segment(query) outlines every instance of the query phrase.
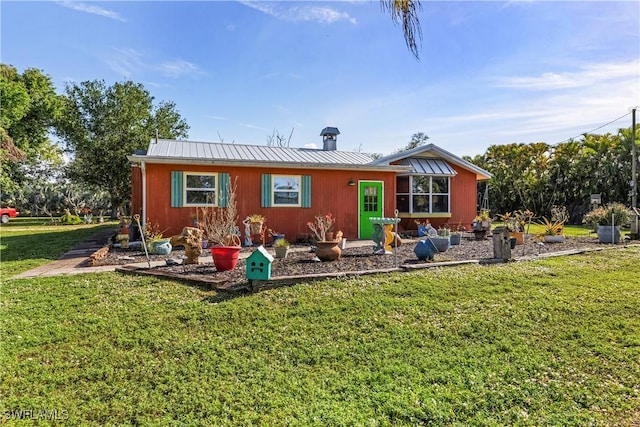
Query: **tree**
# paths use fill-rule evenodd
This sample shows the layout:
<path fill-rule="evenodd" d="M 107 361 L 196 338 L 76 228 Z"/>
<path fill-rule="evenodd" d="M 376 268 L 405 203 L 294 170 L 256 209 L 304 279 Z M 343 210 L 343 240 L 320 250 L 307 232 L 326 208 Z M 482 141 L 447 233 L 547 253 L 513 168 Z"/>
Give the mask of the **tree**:
<path fill-rule="evenodd" d="M 124 209 L 130 198 L 131 180 L 131 171 L 127 157 L 139 149 L 145 149 L 151 139 L 157 135 L 169 139 L 186 137 L 189 127 L 171 102 L 161 102 L 155 108 L 153 104 L 154 99 L 142 85 L 129 81 L 107 86 L 104 81 L 95 80 L 66 86 L 64 107 L 58 127 L 58 135 L 64 140 L 67 149 L 74 157 L 68 167 L 67 173 L 70 178 L 95 189 L 106 190 L 110 193 L 112 216 L 116 215 L 118 209 Z"/>
<path fill-rule="evenodd" d="M 397 153 L 413 149 L 417 147 L 425 145 L 430 138 L 423 132 L 417 132 L 412 135 L 409 142 L 406 146 L 395 151 Z"/>
<path fill-rule="evenodd" d="M 396 25 L 401 24 L 406 44 L 408 48 L 415 58 L 419 60 L 418 42 L 422 40 L 422 34 L 418 14 L 421 9 L 421 5 L 419 0 L 381 0 L 382 8 L 391 15 L 393 21 Z"/>
<path fill-rule="evenodd" d="M 283 134 L 279 133 L 275 128 L 271 135 L 267 137 L 267 146 L 284 147 L 290 147 L 290 142 L 294 131 L 293 127 L 288 137 Z"/>
<path fill-rule="evenodd" d="M 48 137 L 55 123 L 55 118 L 61 107 L 61 97 L 56 94 L 50 77 L 35 69 L 27 69 L 21 74 L 12 66 L 0 63 L 0 92 L 2 100 L 2 108 L 0 108 L 0 162 L 2 166 L 0 173 L 0 183 L 4 200 L 9 197 L 30 179 L 29 169 L 50 163 L 57 164 L 62 161 L 61 152 Z"/>

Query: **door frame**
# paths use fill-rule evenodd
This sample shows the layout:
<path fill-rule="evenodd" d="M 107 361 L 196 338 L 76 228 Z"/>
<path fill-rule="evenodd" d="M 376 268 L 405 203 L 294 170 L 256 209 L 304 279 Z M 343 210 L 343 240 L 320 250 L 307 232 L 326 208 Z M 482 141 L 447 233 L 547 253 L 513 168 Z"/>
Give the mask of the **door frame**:
<path fill-rule="evenodd" d="M 385 189 L 385 182 L 382 180 L 376 180 L 365 179 L 357 181 L 357 186 L 358 190 L 357 194 L 358 230 L 358 239 L 362 239 L 361 230 L 361 219 L 362 221 L 361 212 L 361 197 L 362 186 L 367 183 L 373 183 L 380 184 L 381 188 L 380 197 L 381 215 L 384 216 L 385 200 L 384 201 Z"/>

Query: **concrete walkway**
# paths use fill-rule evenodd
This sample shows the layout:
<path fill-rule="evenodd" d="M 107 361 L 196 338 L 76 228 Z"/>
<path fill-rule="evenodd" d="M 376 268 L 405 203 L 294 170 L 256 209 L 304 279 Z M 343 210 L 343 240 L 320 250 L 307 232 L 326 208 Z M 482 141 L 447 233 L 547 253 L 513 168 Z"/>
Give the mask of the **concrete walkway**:
<path fill-rule="evenodd" d="M 59 259 L 52 262 L 11 277 L 15 279 L 53 276 L 115 271 L 116 267 L 120 267 L 122 265 L 114 265 L 96 266 L 92 267 L 88 265 L 89 258 L 94 252 L 108 244 L 110 238 L 116 231 L 116 229 L 103 231 L 91 237 L 66 253 Z M 347 247 L 373 246 L 372 240 L 357 240 L 355 241 L 347 241 Z M 199 263 L 213 263 L 211 254 L 207 249 L 199 259 Z M 146 262 L 126 264 L 132 266 L 146 268 L 149 264 Z M 151 267 L 163 265 L 166 263 L 163 259 L 158 261 L 151 261 Z M 309 247 L 297 247 L 289 249 L 292 251 L 309 251 Z M 251 253 L 247 252 L 241 252 L 240 257 L 246 257 Z"/>

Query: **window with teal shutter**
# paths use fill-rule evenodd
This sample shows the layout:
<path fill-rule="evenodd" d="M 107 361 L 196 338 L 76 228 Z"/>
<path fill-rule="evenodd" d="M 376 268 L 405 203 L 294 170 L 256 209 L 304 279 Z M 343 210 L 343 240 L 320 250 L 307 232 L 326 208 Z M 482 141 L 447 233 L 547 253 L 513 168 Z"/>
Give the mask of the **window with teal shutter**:
<path fill-rule="evenodd" d="M 171 171 L 171 207 L 183 207 L 183 171 Z"/>
<path fill-rule="evenodd" d="M 297 176 L 293 176 L 275 175 L 275 181 L 273 175 L 269 174 L 262 174 L 261 179 L 261 207 L 272 207 L 276 206 L 289 207 L 296 207 L 311 208 L 311 176 L 307 175 Z"/>

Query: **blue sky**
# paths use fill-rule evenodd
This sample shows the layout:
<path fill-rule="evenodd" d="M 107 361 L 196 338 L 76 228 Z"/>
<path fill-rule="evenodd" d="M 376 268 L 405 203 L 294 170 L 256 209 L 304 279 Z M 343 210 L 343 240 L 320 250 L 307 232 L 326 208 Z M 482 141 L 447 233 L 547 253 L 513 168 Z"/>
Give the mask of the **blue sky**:
<path fill-rule="evenodd" d="M 264 145 L 274 130 L 287 136 L 293 130 L 291 146 L 321 146 L 320 131 L 327 126 L 339 127 L 338 149 L 388 154 L 406 144 L 414 132 L 425 132 L 433 143 L 458 155 L 482 154 L 490 144 L 542 142 L 556 143 L 595 129 L 626 114 L 640 102 L 640 2 L 586 1 L 527 1 L 423 2 L 420 17 L 423 34 L 419 62 L 407 51 L 400 28 L 394 25 L 377 0 L 312 2 L 290 1 L 109 1 L 3 1 L 1 7 L 1 61 L 19 69 L 38 68 L 50 76 L 60 93 L 66 83 L 100 79 L 110 84 L 127 79 L 143 84 L 157 100 L 173 101 L 190 126 L 190 140 Z M 632 123 L 629 115 L 595 132 L 613 132 Z"/>

